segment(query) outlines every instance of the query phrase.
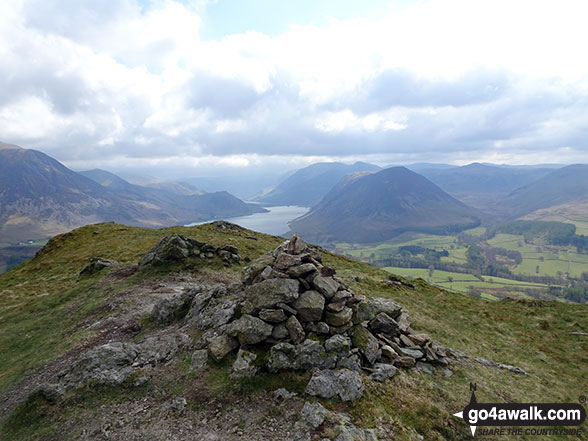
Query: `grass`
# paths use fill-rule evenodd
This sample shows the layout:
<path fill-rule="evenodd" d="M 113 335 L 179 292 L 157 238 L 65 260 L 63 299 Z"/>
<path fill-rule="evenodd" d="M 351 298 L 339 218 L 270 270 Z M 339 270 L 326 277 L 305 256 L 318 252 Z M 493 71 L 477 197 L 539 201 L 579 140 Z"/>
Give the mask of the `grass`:
<path fill-rule="evenodd" d="M 588 332 L 587 306 L 550 302 L 519 300 L 483 301 L 432 286 L 419 279 L 413 281 L 414 288 L 387 285 L 385 281 L 389 273 L 353 259 L 324 252 L 324 262 L 337 270 L 337 274 L 358 293 L 394 299 L 400 303 L 411 317 L 415 331 L 427 333 L 437 342 L 466 352 L 473 357 L 477 356 L 522 367 L 530 374 L 523 376 L 478 365 L 474 368 L 453 365 L 453 376 L 421 374 L 413 370 L 403 370 L 389 382 L 382 384 L 366 382 L 366 394 L 355 403 L 325 402 L 328 407 L 349 412 L 358 426 L 369 427 L 377 424 L 392 428 L 398 440 L 416 440 L 419 433 L 426 440 L 470 440 L 468 427 L 450 415 L 463 409 L 469 398 L 469 382 L 478 383 L 478 400 L 486 402 L 574 402 L 588 390 L 588 338 L 568 335 L 573 331 Z M 246 239 L 250 231 L 219 231 L 211 225 L 157 230 L 141 229 L 112 224 L 100 224 L 79 229 L 50 241 L 44 254 L 0 276 L 0 389 L 5 390 L 29 372 L 91 337 L 82 324 L 109 314 L 104 307 L 110 297 L 126 287 L 107 283 L 102 273 L 78 283 L 74 280 L 89 257 L 98 255 L 131 264 L 167 233 L 176 232 L 217 245 L 230 243 L 238 247 L 242 256 L 253 258 L 276 247 L 282 240 L 257 233 L 258 241 Z M 0 429 L 0 439 L 21 440 L 49 439 L 63 421 L 77 418 L 82 409 L 134 398 L 116 390 L 81 395 L 75 406 L 52 408 L 28 401 Z M 276 375 L 264 374 L 252 380 L 233 382 L 228 376 L 231 359 L 211 366 L 204 382 L 213 397 L 225 397 L 231 394 L 255 394 L 281 387 L 302 393 L 308 376 L 290 373 Z M 188 361 L 185 357 L 169 367 L 168 383 L 156 390 L 179 394 L 188 390 L 194 380 L 187 371 Z M 156 272 L 139 273 L 126 279 L 129 286 L 145 278 L 158 278 L 166 272 L 182 271 L 184 266 L 179 265 Z M 223 271 L 240 271 L 240 267 L 226 269 L 214 261 L 211 267 Z M 506 436 L 500 439 L 532 439 Z"/>
<path fill-rule="evenodd" d="M 488 276 L 482 276 L 483 280 L 469 274 L 458 273 L 439 270 L 434 271 L 432 277 L 429 277 L 429 271 L 426 269 L 415 268 L 385 267 L 383 269 L 389 272 L 407 277 L 414 278 L 418 277 L 424 279 L 433 284 L 454 291 L 463 293 L 467 293 L 470 286 L 482 290 L 486 294 L 485 298 L 494 300 L 497 298 L 492 294 L 492 290 L 505 290 L 515 296 L 522 296 L 526 297 L 522 288 L 527 288 L 546 289 L 548 285 L 518 281 L 498 277 Z M 448 280 L 451 276 L 452 281 Z"/>

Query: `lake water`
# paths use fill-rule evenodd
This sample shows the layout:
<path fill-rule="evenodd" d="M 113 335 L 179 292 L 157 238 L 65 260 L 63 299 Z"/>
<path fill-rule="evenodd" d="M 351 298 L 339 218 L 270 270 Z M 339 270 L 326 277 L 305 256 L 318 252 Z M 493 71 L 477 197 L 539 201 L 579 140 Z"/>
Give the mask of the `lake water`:
<path fill-rule="evenodd" d="M 286 233 L 290 230 L 288 223 L 292 220 L 307 213 L 309 209 L 308 207 L 292 206 L 277 206 L 275 207 L 265 207 L 270 211 L 266 213 L 257 213 L 250 215 L 224 219 L 225 220 L 239 225 L 245 228 L 264 233 L 274 235 L 280 235 Z M 192 226 L 208 222 L 201 222 L 188 225 Z"/>

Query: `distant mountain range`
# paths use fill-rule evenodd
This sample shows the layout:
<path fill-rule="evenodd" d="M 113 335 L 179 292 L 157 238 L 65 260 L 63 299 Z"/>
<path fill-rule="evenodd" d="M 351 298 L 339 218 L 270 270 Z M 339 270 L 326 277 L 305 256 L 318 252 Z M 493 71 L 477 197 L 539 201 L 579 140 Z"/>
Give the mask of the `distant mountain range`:
<path fill-rule="evenodd" d="M 316 163 L 301 169 L 297 171 L 267 193 L 259 196 L 253 199 L 267 206 L 286 205 L 294 205 L 310 207 L 315 205 L 347 174 L 366 171 L 377 171 L 382 169 L 372 164 L 357 162 L 351 165 L 335 162 L 329 163 Z"/>
<path fill-rule="evenodd" d="M 393 167 L 373 173 L 359 173 L 347 176 L 326 195 L 323 200 L 307 214 L 290 223 L 292 231 L 311 241 L 324 242 L 336 241 L 358 243 L 364 243 L 384 241 L 407 231 L 417 231 L 441 234 L 458 231 L 478 225 L 480 221 L 478 212 L 448 194 L 424 177 L 403 167 Z"/>
<path fill-rule="evenodd" d="M 551 209 L 558 210 L 562 213 L 563 205 L 576 211 L 580 206 L 584 207 L 584 211 L 588 214 L 588 165 L 577 164 L 568 166 L 552 171 L 533 182 L 517 189 L 510 193 L 503 201 L 503 205 L 509 209 L 511 218 L 531 215 L 539 210 Z"/>
<path fill-rule="evenodd" d="M 266 211 L 256 204 L 247 204 L 226 192 L 199 194 L 198 190 L 188 185 L 174 185 L 161 188 L 140 187 L 129 183 L 115 175 L 101 170 L 92 170 L 83 174 L 74 172 L 44 153 L 2 143 L 0 147 L 0 241 L 12 242 L 27 239 L 45 237 L 66 231 L 79 226 L 104 221 L 113 221 L 133 225 L 154 227 L 174 225 L 223 217 L 239 216 Z"/>

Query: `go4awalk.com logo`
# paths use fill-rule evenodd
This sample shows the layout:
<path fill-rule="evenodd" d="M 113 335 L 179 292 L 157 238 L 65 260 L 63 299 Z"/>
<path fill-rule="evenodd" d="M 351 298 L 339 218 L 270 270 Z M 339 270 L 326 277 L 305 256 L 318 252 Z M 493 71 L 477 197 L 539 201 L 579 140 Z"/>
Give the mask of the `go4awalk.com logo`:
<path fill-rule="evenodd" d="M 586 419 L 586 411 L 582 405 L 587 400 L 583 395 L 579 399 L 579 403 L 478 403 L 475 396 L 476 384 L 470 383 L 471 397 L 469 404 L 460 412 L 452 414 L 457 417 L 463 418 L 470 427 L 473 437 L 478 427 L 484 427 L 479 431 L 484 435 L 559 435 L 578 436 L 583 433 L 583 428 L 576 427 L 583 424 Z"/>

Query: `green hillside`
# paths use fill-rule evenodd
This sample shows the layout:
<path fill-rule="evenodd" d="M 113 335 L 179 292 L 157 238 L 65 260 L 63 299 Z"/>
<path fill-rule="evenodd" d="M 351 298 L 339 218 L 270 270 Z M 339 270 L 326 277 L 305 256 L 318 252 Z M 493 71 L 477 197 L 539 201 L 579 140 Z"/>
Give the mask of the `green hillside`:
<path fill-rule="evenodd" d="M 569 332 L 588 332 L 587 306 L 551 302 L 506 300 L 487 302 L 432 286 L 419 279 L 412 281 L 413 286 L 386 283 L 389 273 L 364 263 L 324 251 L 322 260 L 357 293 L 395 299 L 411 317 L 414 330 L 428 334 L 439 343 L 478 357 L 521 367 L 529 374 L 522 375 L 477 364 L 473 367 L 456 364 L 451 366 L 454 375 L 446 376 L 440 371 L 430 374 L 404 369 L 387 383 L 367 382 L 363 398 L 350 404 L 330 399 L 323 403 L 328 409 L 348 412 L 358 427 L 388 427 L 391 440 L 471 440 L 468 427 L 451 415 L 467 405 L 470 382 L 477 383 L 479 402 L 574 402 L 588 390 L 588 339 Z M 218 257 L 210 259 L 189 258 L 184 262 L 155 269 L 137 270 L 136 263 L 144 253 L 166 235 L 176 233 L 217 246 L 230 244 L 238 248 L 240 256 L 252 259 L 279 246 L 283 239 L 241 229 L 223 228 L 214 223 L 188 228 L 144 229 L 106 223 L 87 226 L 53 238 L 37 257 L 0 276 L 0 403 L 12 403 L 31 379 L 35 379 L 47 363 L 51 366 L 86 347 L 119 336 L 116 332 L 101 334 L 106 329 L 92 325 L 125 310 L 140 314 L 136 324 L 142 336 L 158 330 L 148 319 L 149 310 L 136 309 L 153 292 L 165 286 L 193 281 L 238 280 L 245 262 L 226 268 Z M 67 400 L 53 405 L 30 399 L 7 416 L 8 410 L 1 411 L 0 439 L 15 440 L 78 439 L 84 426 L 112 408 L 124 409 L 129 402 L 144 402 L 157 406 L 180 394 L 187 397 L 189 412 L 198 412 L 212 403 L 223 414 L 239 413 L 250 407 L 257 409 L 256 420 L 237 421 L 235 432 L 279 419 L 281 411 L 259 404 L 272 401 L 271 391 L 281 386 L 303 395 L 301 384 L 308 380 L 307 374 L 290 373 L 256 376 L 254 382 L 229 380 L 230 363 L 211 364 L 205 373 L 189 372 L 190 353 L 184 353 L 179 359 L 162 368 L 161 375 L 142 386 L 130 389 L 90 388 Z M 77 282 L 77 275 L 92 255 L 119 261 L 121 265 Z M 541 439 L 588 439 L 585 433 L 582 438 L 546 437 Z M 505 437 L 499 439 L 535 439 L 531 437 Z M 195 427 L 203 422 L 193 421 Z"/>

